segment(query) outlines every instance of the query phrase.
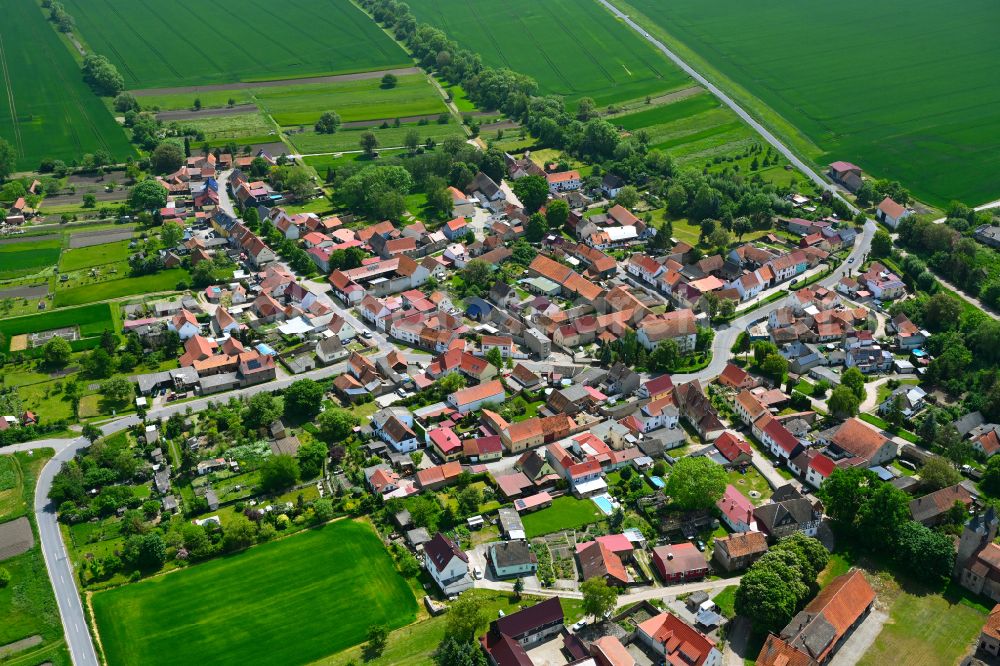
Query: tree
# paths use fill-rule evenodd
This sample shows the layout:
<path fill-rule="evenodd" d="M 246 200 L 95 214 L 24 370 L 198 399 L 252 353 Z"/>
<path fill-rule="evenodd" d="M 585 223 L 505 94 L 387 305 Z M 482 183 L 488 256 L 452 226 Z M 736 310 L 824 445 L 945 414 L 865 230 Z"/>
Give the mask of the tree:
<path fill-rule="evenodd" d="M 1000 456 L 991 456 L 987 462 L 983 477 L 980 483 L 980 488 L 988 495 L 992 497 L 1000 497 Z"/>
<path fill-rule="evenodd" d="M 627 209 L 632 209 L 639 203 L 639 193 L 636 187 L 632 185 L 626 185 L 619 190 L 618 194 L 615 198 L 615 202 Z"/>
<path fill-rule="evenodd" d="M 13 147 L 7 140 L 0 138 L 0 181 L 4 180 L 13 172 L 16 165 L 16 153 Z"/>
<path fill-rule="evenodd" d="M 321 385 L 309 378 L 296 381 L 287 388 L 284 395 L 284 415 L 294 422 L 302 422 L 312 419 L 319 413 L 324 390 Z"/>
<path fill-rule="evenodd" d="M 567 222 L 569 214 L 569 208 L 568 203 L 560 199 L 556 199 L 548 203 L 546 207 L 545 219 L 548 230 L 557 230 L 562 229 Z"/>
<path fill-rule="evenodd" d="M 277 403 L 272 394 L 262 392 L 251 396 L 243 412 L 243 423 L 249 428 L 253 430 L 268 426 L 278 418 L 280 413 Z"/>
<path fill-rule="evenodd" d="M 122 558 L 129 565 L 143 571 L 155 571 L 162 567 L 166 560 L 166 545 L 161 535 L 157 532 L 152 532 L 142 535 L 133 535 L 125 541 Z"/>
<path fill-rule="evenodd" d="M 427 193 L 427 207 L 436 214 L 438 218 L 443 219 L 450 218 L 453 212 L 454 202 L 445 182 L 438 177 L 433 179 L 429 179 L 425 189 Z"/>
<path fill-rule="evenodd" d="M 97 203 L 96 195 L 92 193 L 85 193 L 82 198 L 82 206 L 85 208 L 95 208 Z"/>
<path fill-rule="evenodd" d="M 250 520 L 241 514 L 236 514 L 223 528 L 223 536 L 222 547 L 227 552 L 234 552 L 245 549 L 252 545 L 256 539 L 256 527 Z"/>
<path fill-rule="evenodd" d="M 597 107 L 593 98 L 589 97 L 582 97 L 577 103 L 577 119 L 582 122 L 586 122 L 597 115 Z"/>
<path fill-rule="evenodd" d="M 474 639 L 480 629 L 487 622 L 488 617 L 484 599 L 478 590 L 470 589 L 463 593 L 451 604 L 446 619 L 446 635 L 462 641 L 470 641 Z"/>
<path fill-rule="evenodd" d="M 479 644 L 471 640 L 463 640 L 447 635 L 432 655 L 435 666 L 486 666 L 486 658 Z M 521 579 L 515 582 L 515 587 Z"/>
<path fill-rule="evenodd" d="M 898 562 L 922 580 L 943 580 L 951 575 L 955 559 L 955 550 L 952 539 L 946 534 L 932 530 L 921 524 L 911 520 L 901 526 L 895 540 L 896 544 L 895 557 Z"/>
<path fill-rule="evenodd" d="M 669 372 L 673 370 L 679 362 L 681 358 L 681 354 L 677 342 L 671 339 L 666 339 L 657 344 L 652 353 L 649 360 L 651 369 L 660 372 Z"/>
<path fill-rule="evenodd" d="M 338 408 L 329 408 L 320 414 L 317 420 L 321 438 L 328 443 L 342 442 L 351 435 L 354 427 L 358 425 L 358 419 L 349 411 Z"/>
<path fill-rule="evenodd" d="M 407 148 L 410 153 L 415 153 L 420 144 L 420 138 L 419 133 L 415 128 L 407 131 L 404 137 L 403 145 Z"/>
<path fill-rule="evenodd" d="M 92 423 L 85 423 L 82 429 L 82 436 L 93 444 L 95 442 L 103 436 L 103 432 L 99 427 Z"/>
<path fill-rule="evenodd" d="M 313 479 L 319 476 L 323 470 L 323 465 L 326 459 L 328 451 L 327 447 L 324 443 L 314 440 L 310 442 L 301 445 L 297 453 L 301 475 L 304 480 Z"/>
<path fill-rule="evenodd" d="M 369 626 L 367 631 L 364 649 L 367 661 L 381 656 L 388 642 L 388 628 L 383 624 L 376 624 Z"/>
<path fill-rule="evenodd" d="M 459 510 L 462 515 L 470 515 L 478 512 L 479 506 L 482 501 L 482 494 L 480 490 L 474 486 L 470 485 L 459 492 L 457 497 Z"/>
<path fill-rule="evenodd" d="M 266 492 L 275 493 L 291 488 L 300 478 L 298 461 L 290 455 L 280 454 L 269 457 L 260 468 L 260 480 L 261 486 Z"/>
<path fill-rule="evenodd" d="M 581 591 L 583 595 L 583 607 L 584 613 L 593 617 L 598 621 L 605 619 L 613 612 L 617 605 L 618 591 L 615 587 L 609 586 L 606 579 L 602 577 L 594 577 L 584 581 L 581 586 Z"/>
<path fill-rule="evenodd" d="M 785 551 L 766 555 L 752 565 L 742 579 L 735 595 L 735 611 L 740 615 L 750 619 L 756 631 L 776 631 L 785 626 L 799 608 L 800 604 L 809 594 L 809 588 L 803 581 L 803 572 L 799 565 L 802 560 L 793 552 Z"/>
<path fill-rule="evenodd" d="M 843 419 L 854 416 L 858 413 L 860 401 L 850 388 L 844 385 L 840 385 L 834 389 L 827 403 L 830 410 L 837 418 Z"/>
<path fill-rule="evenodd" d="M 841 385 L 848 387 L 859 400 L 863 400 L 866 397 L 865 382 L 864 376 L 857 367 L 851 367 L 844 371 L 841 380 Z"/>
<path fill-rule="evenodd" d="M 133 394 L 133 385 L 126 377 L 119 375 L 106 380 L 101 385 L 101 393 L 108 402 L 114 405 L 123 405 L 130 401 Z"/>
<path fill-rule="evenodd" d="M 124 90 L 124 79 L 111 62 L 105 56 L 90 54 L 84 57 L 82 69 L 84 81 L 88 83 L 98 95 L 114 97 Z"/>
<path fill-rule="evenodd" d="M 762 373 L 780 383 L 783 379 L 788 369 L 788 362 L 781 354 L 772 353 L 766 357 L 760 367 Z"/>
<path fill-rule="evenodd" d="M 959 319 L 962 307 L 957 299 L 945 293 L 941 292 L 930 297 L 927 302 L 924 309 L 924 323 L 931 332 L 939 332 L 948 330 L 955 327 Z"/>
<path fill-rule="evenodd" d="M 398 81 L 398 77 L 394 74 L 390 73 L 386 73 L 381 80 L 381 87 L 383 88 L 390 89 L 396 87 Z"/>
<path fill-rule="evenodd" d="M 818 539 L 807 536 L 801 532 L 796 532 L 782 539 L 771 549 L 790 550 L 795 552 L 799 559 L 799 565 L 806 569 L 805 573 L 810 580 L 814 580 L 827 565 L 829 560 L 829 553 Z"/>
<path fill-rule="evenodd" d="M 486 262 L 480 259 L 473 259 L 466 264 L 465 268 L 461 270 L 461 276 L 463 281 L 468 288 L 475 288 L 481 294 L 486 293 L 492 285 L 493 279 L 492 266 Z"/>
<path fill-rule="evenodd" d="M 55 336 L 43 345 L 43 358 L 46 365 L 53 368 L 60 368 L 65 367 L 71 358 L 72 350 L 70 343 L 62 337 Z"/>
<path fill-rule="evenodd" d="M 513 590 L 517 599 L 520 600 L 525 586 L 524 582 L 522 577 L 518 577 L 514 583 Z"/>
<path fill-rule="evenodd" d="M 0 568 L 0 589 L 6 588 L 10 583 L 12 578 L 10 573 L 8 569 L 4 568 Z"/>
<path fill-rule="evenodd" d="M 341 117 L 333 110 L 323 112 L 318 120 L 315 124 L 315 132 L 322 134 L 332 134 L 337 131 L 341 124 Z"/>
<path fill-rule="evenodd" d="M 548 183 L 545 177 L 541 176 L 525 176 L 514 181 L 512 187 L 515 194 L 520 201 L 524 206 L 526 211 L 529 215 L 537 211 L 547 201 L 549 193 Z"/>
<path fill-rule="evenodd" d="M 172 142 L 162 142 L 155 148 L 150 157 L 150 163 L 153 170 L 159 174 L 165 174 L 177 171 L 184 163 L 184 155 L 183 148 L 177 144 Z"/>
<path fill-rule="evenodd" d="M 140 182 L 133 186 L 129 194 L 128 203 L 133 210 L 150 211 L 157 210 L 166 206 L 167 190 L 161 184 L 154 180 L 149 179 Z"/>
<path fill-rule="evenodd" d="M 525 230 L 525 236 L 526 240 L 532 243 L 538 243 L 544 238 L 548 231 L 548 227 L 545 216 L 537 212 L 530 216 L 529 221 Z"/>
<path fill-rule="evenodd" d="M 379 141 L 373 132 L 368 131 L 363 133 L 360 139 L 359 144 L 365 156 L 369 158 L 373 157 L 379 145 Z"/>
<path fill-rule="evenodd" d="M 112 368 L 112 361 L 111 357 L 105 349 L 98 347 L 91 351 L 83 360 L 83 366 L 88 375 L 95 378 L 106 378 L 111 374 Z"/>
<path fill-rule="evenodd" d="M 504 361 L 501 350 L 497 347 L 493 347 L 485 355 L 486 360 L 498 370 L 502 369 Z"/>
<path fill-rule="evenodd" d="M 871 253 L 873 257 L 880 258 L 888 257 L 891 253 L 892 247 L 892 240 L 890 234 L 883 229 L 879 229 L 875 233 L 872 239 L 871 246 Z"/>
<path fill-rule="evenodd" d="M 727 484 L 727 476 L 722 467 L 705 457 L 684 457 L 674 464 L 666 485 L 666 490 L 673 503 L 685 510 L 710 509 L 722 495 Z"/>

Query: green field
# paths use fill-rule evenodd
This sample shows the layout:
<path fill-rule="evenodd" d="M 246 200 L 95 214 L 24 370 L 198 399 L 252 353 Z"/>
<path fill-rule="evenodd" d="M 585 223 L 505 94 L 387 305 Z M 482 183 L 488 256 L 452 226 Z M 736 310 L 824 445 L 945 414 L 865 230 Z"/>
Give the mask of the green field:
<path fill-rule="evenodd" d="M 97 626 L 109 663 L 124 665 L 160 665 L 187 663 L 242 664 L 308 663 L 364 641 L 369 625 L 383 623 L 391 630 L 415 621 L 417 604 L 406 582 L 395 572 L 391 559 L 371 528 L 363 523 L 342 521 L 257 547 L 242 554 L 210 561 L 175 573 L 95 594 L 92 601 Z"/>
<path fill-rule="evenodd" d="M 6 338 L 8 346 L 12 335 L 45 331 L 64 327 L 79 326 L 81 335 L 85 337 L 99 335 L 106 329 L 115 329 L 110 304 L 105 303 L 76 308 L 63 309 L 18 317 L 0 319 L 0 333 Z"/>
<path fill-rule="evenodd" d="M 418 21 L 425 21 L 441 29 L 462 46 L 480 54 L 487 65 L 506 68 L 532 76 L 538 82 L 541 93 L 564 95 L 570 103 L 584 96 L 592 97 L 600 107 L 684 86 L 689 80 L 687 76 L 596 2 L 567 0 L 483 0 L 476 2 L 461 0 L 416 0 L 409 4 Z"/>
<path fill-rule="evenodd" d="M 580 500 L 568 495 L 554 499 L 550 507 L 524 515 L 522 519 L 527 537 L 530 538 L 562 530 L 578 528 L 602 520 L 604 515 L 591 500 Z"/>
<path fill-rule="evenodd" d="M 630 131 L 643 130 L 649 135 L 649 147 L 664 150 L 680 164 L 711 162 L 713 158 L 740 152 L 756 141 L 756 135 L 735 114 L 708 92 L 702 92 L 682 99 L 613 118 L 611 122 Z"/>
<path fill-rule="evenodd" d="M 974 204 L 1000 197 L 996 174 L 1000 169 L 1000 91 L 995 70 L 1000 58 L 1000 43 L 993 30 L 1000 20 L 1000 4 L 986 0 L 972 0 L 958 4 L 916 0 L 888 0 L 875 4 L 861 0 L 833 4 L 811 3 L 807 8 L 793 0 L 777 0 L 763 4 L 724 0 L 674 0 L 630 0 L 617 6 L 676 48 L 695 67 L 724 87 L 798 150 L 820 166 L 837 159 L 854 162 L 874 176 L 898 179 L 920 198 L 938 206 L 956 198 Z M 806 31 L 818 25 L 823 38 L 811 38 Z M 803 24 L 803 12 L 808 11 L 809 23 Z"/>
<path fill-rule="evenodd" d="M 283 126 L 312 125 L 325 110 L 335 110 L 344 122 L 447 113 L 447 109 L 440 94 L 423 75 L 407 75 L 398 77 L 398 84 L 395 88 L 383 89 L 379 79 L 369 79 L 331 83 L 261 88 L 256 91 L 255 95 L 263 109 L 270 114 L 278 124 Z"/>
<path fill-rule="evenodd" d="M 159 4 L 146 0 L 66 0 L 66 10 L 75 17 L 81 35 L 93 50 L 107 56 L 124 76 L 127 88 L 181 86 L 281 79 L 383 69 L 411 65 L 404 51 L 348 0 L 304 0 L 276 5 L 260 0 L 248 0 L 236 11 L 233 6 L 185 0 Z"/>
<path fill-rule="evenodd" d="M 0 279 L 7 279 L 39 272 L 43 269 L 54 266 L 60 257 L 62 241 L 58 239 L 19 242 L 0 245 Z"/>
<path fill-rule="evenodd" d="M 73 248 L 64 250 L 59 258 L 59 268 L 61 272 L 66 272 L 128 260 L 129 252 L 129 241 L 124 240 L 116 242 L 79 248 Z"/>
<path fill-rule="evenodd" d="M 173 121 L 184 128 L 194 128 L 203 132 L 207 142 L 226 139 L 240 139 L 244 137 L 263 136 L 273 133 L 268 141 L 278 141 L 277 130 L 271 122 L 261 113 L 252 112 L 221 116 L 208 116 L 196 119 L 177 121 Z"/>
<path fill-rule="evenodd" d="M 45 18 L 35 0 L 9 0 L 3 4 L 3 18 L 0 22 L 0 83 L 5 92 L 0 103 L 0 135 L 15 147 L 18 169 L 35 169 L 42 158 L 48 157 L 70 161 L 79 159 L 84 154 L 104 149 L 114 158 L 124 158 L 133 153 L 124 133 L 101 102 L 82 81 L 78 65 Z"/>
<path fill-rule="evenodd" d="M 417 130 L 422 145 L 429 136 L 439 143 L 444 139 L 453 136 L 465 136 L 460 126 L 454 122 L 443 125 L 433 122 L 427 125 L 403 124 L 399 128 L 391 127 L 384 129 L 376 127 L 340 130 L 333 134 L 318 134 L 311 130 L 300 133 L 288 134 L 288 140 L 295 146 L 297 153 L 304 154 L 360 150 L 359 142 L 362 134 L 368 131 L 372 132 L 378 139 L 380 148 L 401 147 L 407 133 L 412 129 Z"/>
<path fill-rule="evenodd" d="M 79 305 L 126 296 L 159 292 L 174 291 L 178 283 L 189 278 L 189 273 L 181 267 L 162 271 L 158 273 L 136 277 L 129 277 L 62 289 L 55 292 L 54 304 L 58 307 Z"/>

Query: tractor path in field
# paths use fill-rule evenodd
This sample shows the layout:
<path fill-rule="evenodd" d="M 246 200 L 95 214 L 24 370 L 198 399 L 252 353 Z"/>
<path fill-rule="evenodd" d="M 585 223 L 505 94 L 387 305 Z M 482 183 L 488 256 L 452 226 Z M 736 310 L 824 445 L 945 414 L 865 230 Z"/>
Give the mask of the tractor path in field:
<path fill-rule="evenodd" d="M 129 91 L 137 97 L 145 96 L 196 93 L 218 91 L 250 89 L 320 83 L 331 83 L 364 80 L 378 78 L 390 73 L 397 76 L 417 74 L 422 74 L 422 69 L 415 67 L 410 67 L 335 75 L 254 82 L 244 82 L 195 86 L 144 89 Z"/>

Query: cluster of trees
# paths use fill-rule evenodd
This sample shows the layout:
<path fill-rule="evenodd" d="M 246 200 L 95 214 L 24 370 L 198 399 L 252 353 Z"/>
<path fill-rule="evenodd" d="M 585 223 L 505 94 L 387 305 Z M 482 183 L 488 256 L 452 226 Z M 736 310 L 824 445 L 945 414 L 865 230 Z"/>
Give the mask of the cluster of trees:
<path fill-rule="evenodd" d="M 42 7 L 49 9 L 49 20 L 53 22 L 60 32 L 67 33 L 71 32 L 75 26 L 75 20 L 73 16 L 68 13 L 62 3 L 54 0 L 43 0 Z"/>
<path fill-rule="evenodd" d="M 971 236 L 973 228 L 966 219 L 987 223 L 992 219 L 989 215 L 969 213 L 965 218 L 948 218 L 949 224 L 936 224 L 929 218 L 922 216 L 910 216 L 901 221 L 898 228 L 898 241 L 900 245 L 919 257 L 920 263 L 908 259 L 903 267 L 906 274 L 918 284 L 930 282 L 923 274 L 929 267 L 968 294 L 979 297 L 990 306 L 1000 307 L 1000 253 L 977 242 Z M 955 227 L 969 227 L 962 232 Z"/>
<path fill-rule="evenodd" d="M 124 79 L 115 66 L 104 56 L 91 53 L 85 56 L 82 67 L 84 81 L 88 83 L 98 95 L 110 97 L 116 96 L 124 90 Z"/>
<path fill-rule="evenodd" d="M 778 384 L 782 383 L 788 370 L 788 362 L 779 352 L 777 346 L 768 341 L 758 341 L 753 346 L 753 357 L 752 364 L 761 374 L 772 379 Z"/>
<path fill-rule="evenodd" d="M 891 181 L 887 179 L 875 180 L 866 179 L 856 193 L 856 203 L 862 207 L 873 206 L 878 204 L 887 197 L 904 206 L 910 202 L 912 198 L 908 190 L 897 181 Z"/>
<path fill-rule="evenodd" d="M 167 190 L 158 181 L 151 179 L 146 179 L 135 184 L 130 190 L 128 200 L 128 204 L 133 210 L 140 211 L 157 211 L 166 206 L 167 194 Z"/>
<path fill-rule="evenodd" d="M 321 134 L 334 134 L 341 125 L 341 118 L 337 112 L 331 110 L 323 112 L 315 124 L 315 132 Z"/>
<path fill-rule="evenodd" d="M 824 504 L 826 514 L 832 519 L 839 536 L 847 539 L 858 548 L 894 561 L 899 568 L 925 580 L 942 580 L 950 575 L 955 557 L 952 539 L 947 534 L 930 529 L 912 520 L 909 506 L 910 496 L 890 484 L 881 482 L 875 473 L 863 468 L 836 469 L 825 482 L 818 493 Z"/>
<path fill-rule="evenodd" d="M 752 620 L 755 631 L 779 632 L 818 590 L 817 576 L 828 563 L 828 552 L 818 540 L 796 533 L 781 540 L 751 566 L 741 580 L 735 596 L 735 612 Z"/>
<path fill-rule="evenodd" d="M 672 466 L 665 490 L 673 505 L 683 510 L 711 509 L 724 493 L 727 483 L 727 477 L 723 468 L 706 457 L 692 457 L 688 456 L 680 459 Z"/>

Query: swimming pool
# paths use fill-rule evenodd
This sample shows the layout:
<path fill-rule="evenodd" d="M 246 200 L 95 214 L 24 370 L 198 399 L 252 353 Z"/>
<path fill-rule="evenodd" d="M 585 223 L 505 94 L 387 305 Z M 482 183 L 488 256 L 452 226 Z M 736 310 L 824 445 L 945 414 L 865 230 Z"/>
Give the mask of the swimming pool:
<path fill-rule="evenodd" d="M 649 478 L 652 484 L 658 489 L 663 489 L 665 486 L 665 482 L 661 477 L 657 476 L 650 476 Z"/>
<path fill-rule="evenodd" d="M 592 500 L 605 515 L 611 515 L 615 509 L 614 503 L 609 495 L 605 494 L 592 497 Z"/>

